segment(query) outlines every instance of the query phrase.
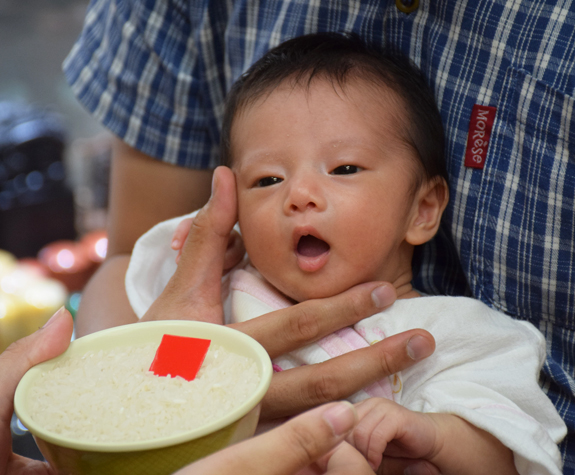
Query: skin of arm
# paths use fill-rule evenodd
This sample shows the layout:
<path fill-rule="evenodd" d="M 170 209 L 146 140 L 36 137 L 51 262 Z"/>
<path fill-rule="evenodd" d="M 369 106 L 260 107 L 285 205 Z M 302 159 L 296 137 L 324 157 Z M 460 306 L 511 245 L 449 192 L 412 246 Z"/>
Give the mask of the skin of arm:
<path fill-rule="evenodd" d="M 356 405 L 360 421 L 348 441 L 364 454 L 372 467 L 377 469 L 378 473 L 396 473 L 409 460 L 417 459 L 425 462 L 428 468 L 420 473 L 451 475 L 487 475 L 495 473 L 502 475 L 516 475 L 513 453 L 496 438 L 487 432 L 474 426 L 457 416 L 443 413 L 422 413 L 410 410 L 392 401 L 381 398 L 372 398 L 361 402 Z"/>
<path fill-rule="evenodd" d="M 158 222 L 186 213 L 203 206 L 210 196 L 212 171 L 186 169 L 156 160 L 116 139 L 113 144 L 108 225 L 108 250 L 106 260 L 84 289 L 80 306 L 76 318 L 76 334 L 81 336 L 110 327 L 136 322 L 137 318 L 130 306 L 125 291 L 124 280 L 133 246 L 140 236 Z"/>

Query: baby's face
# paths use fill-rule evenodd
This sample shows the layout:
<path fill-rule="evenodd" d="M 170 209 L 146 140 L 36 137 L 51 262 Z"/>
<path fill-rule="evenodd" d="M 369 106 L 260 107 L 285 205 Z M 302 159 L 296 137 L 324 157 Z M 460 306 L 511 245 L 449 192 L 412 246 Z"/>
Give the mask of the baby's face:
<path fill-rule="evenodd" d="M 231 136 L 233 164 L 238 190 L 239 223 L 250 260 L 266 279 L 286 295 L 298 301 L 335 295 L 359 283 L 377 280 L 393 282 L 411 268 L 412 247 L 404 239 L 414 208 L 412 188 L 416 179 L 413 152 L 400 137 L 404 113 L 392 93 L 384 91 L 379 95 L 361 83 L 348 85 L 344 93 L 323 80 L 316 80 L 308 90 L 283 86 L 239 113 L 234 120 Z"/>

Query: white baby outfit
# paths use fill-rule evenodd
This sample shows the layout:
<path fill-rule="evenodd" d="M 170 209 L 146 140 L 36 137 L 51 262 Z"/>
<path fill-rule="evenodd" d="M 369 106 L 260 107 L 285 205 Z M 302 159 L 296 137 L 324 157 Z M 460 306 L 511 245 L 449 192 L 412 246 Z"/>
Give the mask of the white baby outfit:
<path fill-rule="evenodd" d="M 543 336 L 529 323 L 513 319 L 473 299 L 462 297 L 423 297 L 398 301 L 390 308 L 324 338 L 317 342 L 273 360 L 275 371 L 320 362 L 413 328 L 425 328 L 436 339 L 436 350 L 432 356 L 397 374 L 373 384 L 349 398 L 352 403 L 374 396 L 388 398 L 414 411 L 454 414 L 493 435 L 514 452 L 515 465 L 521 475 L 561 474 L 560 453 L 556 444 L 566 435 L 566 427 L 553 405 L 538 385 L 539 371 L 545 359 L 545 342 Z M 169 246 L 178 222 L 189 215 L 160 223 L 139 239 L 134 249 L 126 277 L 126 288 L 130 302 L 138 317 L 142 316 L 161 292 L 176 268 L 176 253 Z M 293 304 L 268 283 L 246 260 L 223 279 L 226 323 L 246 320 Z"/>

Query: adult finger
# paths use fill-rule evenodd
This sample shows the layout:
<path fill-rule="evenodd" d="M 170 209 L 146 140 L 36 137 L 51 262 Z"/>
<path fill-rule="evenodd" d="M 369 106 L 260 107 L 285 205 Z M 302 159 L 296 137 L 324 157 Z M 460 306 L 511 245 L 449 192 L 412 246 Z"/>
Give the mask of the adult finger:
<path fill-rule="evenodd" d="M 356 392 L 374 382 L 403 370 L 432 354 L 435 349 L 435 342 L 431 334 L 421 329 L 414 329 L 403 333 L 391 336 L 371 346 L 353 351 L 318 364 L 303 366 L 274 374 L 271 385 L 262 403 L 262 419 L 273 419 L 294 414 L 326 402 L 347 398 Z"/>
<path fill-rule="evenodd" d="M 198 213 L 194 218 L 187 238 L 182 250 L 182 255 L 176 272 L 173 276 L 183 280 L 184 284 L 193 288 L 201 287 L 209 287 L 220 281 L 224 264 L 225 253 L 228 245 L 230 233 L 237 220 L 237 207 L 235 178 L 232 171 L 226 167 L 219 167 L 214 170 L 212 189 L 212 195 L 209 201 Z M 220 299 L 219 292 L 217 296 Z"/>
<path fill-rule="evenodd" d="M 194 218 L 187 238 L 183 246 L 177 269 L 162 293 L 151 306 L 141 320 L 156 320 L 168 318 L 190 319 L 215 323 L 223 323 L 223 314 L 221 300 L 221 280 L 226 250 L 230 232 L 237 219 L 237 205 L 235 187 L 235 178 L 231 170 L 225 167 L 218 167 L 214 172 L 211 198 Z"/>
<path fill-rule="evenodd" d="M 229 325 L 253 337 L 265 347 L 270 357 L 274 358 L 318 340 L 323 337 L 345 327 L 350 326 L 367 317 L 393 304 L 396 299 L 395 289 L 390 283 L 372 282 L 356 286 L 334 297 L 306 301 L 290 307 L 269 313 L 248 321 Z"/>
<path fill-rule="evenodd" d="M 232 230 L 230 234 L 225 254 L 223 267 L 224 273 L 225 273 L 237 265 L 241 261 L 245 254 L 245 247 L 242 239 L 238 231 Z M 174 234 L 171 245 L 172 249 L 177 250 L 176 263 L 179 263 L 181 256 L 183 244 L 188 236 L 194 218 L 188 218 L 181 221 L 178 225 Z"/>
<path fill-rule="evenodd" d="M 172 237 L 171 246 L 172 249 L 178 251 L 175 261 L 177 265 L 181 257 L 182 249 L 188 235 L 193 222 L 193 218 L 186 218 L 181 221 L 177 226 Z"/>
<path fill-rule="evenodd" d="M 388 457 L 384 456 L 378 473 L 383 473 L 387 475 L 441 475 L 441 473 L 437 467 L 428 461 Z"/>
<path fill-rule="evenodd" d="M 373 471 L 370 467 L 367 461 L 359 451 L 345 441 L 338 445 L 334 451 L 322 460 L 318 464 L 322 471 L 320 472 L 330 475 L 374 475 Z"/>
<path fill-rule="evenodd" d="M 2 377 L 2 383 L 0 387 L 0 447 L 9 447 L 10 431 L 9 427 L 13 411 L 13 401 L 14 393 L 19 382 L 28 369 L 35 365 L 58 355 L 65 351 L 69 344 L 73 329 L 73 321 L 69 312 L 63 308 L 56 312 L 46 325 L 33 334 L 10 345 L 0 356 L 0 373 Z M 5 466 L 6 460 L 0 460 L 0 467 Z M 5 454 L 1 454 L 0 458 L 3 458 Z"/>
<path fill-rule="evenodd" d="M 203 459 L 180 471 L 178 475 L 194 474 L 199 475 L 229 473 L 238 473 L 254 475 L 292 475 L 313 463 L 340 443 L 353 428 L 357 421 L 357 415 L 352 405 L 346 402 L 338 402 L 329 404 L 303 414 L 276 428 L 259 436 L 235 445 Z"/>
<path fill-rule="evenodd" d="M 3 401 L 12 400 L 13 394 L 18 383 L 26 371 L 35 365 L 61 354 L 69 345 L 73 329 L 73 323 L 71 315 L 65 308 L 61 308 L 52 317 L 46 325 L 31 335 L 15 342 L 6 349 L 0 356 L 0 372 L 2 376 L 2 391 L 0 395 Z M 4 417 L 8 405 L 3 403 L 1 407 Z"/>
<path fill-rule="evenodd" d="M 193 222 L 193 218 L 186 218 L 179 222 L 174 233 L 172 237 L 171 246 L 172 250 L 181 250 L 182 247 L 188 235 Z"/>

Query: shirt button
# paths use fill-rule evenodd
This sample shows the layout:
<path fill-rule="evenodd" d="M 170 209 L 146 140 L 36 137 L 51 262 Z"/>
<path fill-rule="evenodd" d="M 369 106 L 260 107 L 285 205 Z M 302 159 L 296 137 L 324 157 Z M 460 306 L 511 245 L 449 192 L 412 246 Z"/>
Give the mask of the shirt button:
<path fill-rule="evenodd" d="M 416 11 L 419 5 L 419 0 L 396 0 L 396 7 L 402 12 L 408 14 L 413 12 Z"/>

